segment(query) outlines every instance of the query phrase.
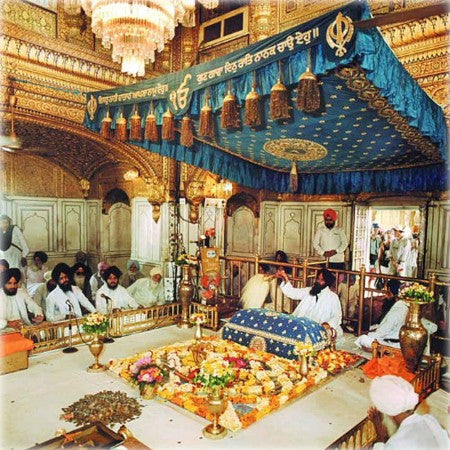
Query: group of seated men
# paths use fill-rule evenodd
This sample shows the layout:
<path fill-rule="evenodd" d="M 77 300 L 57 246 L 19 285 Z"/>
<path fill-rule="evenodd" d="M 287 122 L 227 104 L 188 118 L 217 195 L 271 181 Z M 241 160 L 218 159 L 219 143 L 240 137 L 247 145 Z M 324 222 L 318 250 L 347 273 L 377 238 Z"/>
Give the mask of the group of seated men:
<path fill-rule="evenodd" d="M 268 267 L 261 263 L 259 273 L 250 278 L 242 290 L 241 305 L 244 309 L 266 307 L 271 308 L 274 304 L 266 303 L 267 299 L 274 301 L 275 295 L 293 300 L 300 300 L 292 315 L 298 317 L 306 317 L 334 330 L 338 338 L 343 334 L 342 326 L 343 311 L 346 311 L 346 305 L 340 295 L 345 289 L 339 289 L 334 293 L 335 277 L 332 272 L 324 268 L 318 271 L 316 278 L 312 286 L 303 288 L 294 288 L 291 282 L 289 274 L 284 267 L 279 267 L 276 272 L 271 274 Z M 380 343 L 399 348 L 399 338 L 400 328 L 405 324 L 409 310 L 407 304 L 398 296 L 400 288 L 400 281 L 391 278 L 386 285 L 386 292 L 383 298 L 383 308 L 376 324 L 371 327 L 371 331 L 358 337 L 355 344 L 363 350 L 370 352 L 372 343 L 375 339 Z M 436 331 L 436 325 L 424 318 L 422 322 L 430 333 Z M 282 292 L 274 295 L 274 289 L 278 289 Z M 359 286 L 355 282 L 354 286 Z M 356 314 L 355 307 L 353 313 Z"/>
<path fill-rule="evenodd" d="M 86 262 L 78 260 L 72 267 L 64 263 L 59 263 L 50 271 L 46 271 L 41 279 L 35 275 L 32 283 L 27 283 L 23 270 L 11 268 L 6 260 L 0 260 L 0 329 L 19 329 L 23 326 L 40 323 L 44 321 L 55 322 L 67 319 L 71 316 L 80 317 L 87 313 L 98 311 L 105 314 L 109 311 L 142 308 L 166 303 L 162 271 L 158 266 L 151 269 L 149 277 L 145 277 L 139 270 L 139 264 L 131 259 L 128 263 L 128 271 L 123 278 L 120 268 L 102 262 L 98 264 L 98 271 L 93 274 Z M 34 254 L 41 260 L 47 258 Z"/>

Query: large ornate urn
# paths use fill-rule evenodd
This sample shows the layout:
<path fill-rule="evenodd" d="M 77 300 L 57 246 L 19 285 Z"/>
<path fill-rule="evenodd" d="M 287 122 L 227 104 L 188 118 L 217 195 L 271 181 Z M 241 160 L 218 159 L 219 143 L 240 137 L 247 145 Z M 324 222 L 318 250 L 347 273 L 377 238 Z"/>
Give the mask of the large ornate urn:
<path fill-rule="evenodd" d="M 194 291 L 194 286 L 191 280 L 190 271 L 190 265 L 182 265 L 182 279 L 180 284 L 178 293 L 182 308 L 180 321 L 178 323 L 178 327 L 183 328 L 188 328 L 193 327 L 189 320 L 189 310 Z"/>
<path fill-rule="evenodd" d="M 421 358 L 427 342 L 427 331 L 421 322 L 422 307 L 428 303 L 424 302 L 417 302 L 413 300 L 404 299 L 409 305 L 409 319 L 406 325 L 403 325 L 400 330 L 399 340 L 402 353 L 406 363 L 407 369 L 411 372 L 415 372 L 421 360 Z"/>

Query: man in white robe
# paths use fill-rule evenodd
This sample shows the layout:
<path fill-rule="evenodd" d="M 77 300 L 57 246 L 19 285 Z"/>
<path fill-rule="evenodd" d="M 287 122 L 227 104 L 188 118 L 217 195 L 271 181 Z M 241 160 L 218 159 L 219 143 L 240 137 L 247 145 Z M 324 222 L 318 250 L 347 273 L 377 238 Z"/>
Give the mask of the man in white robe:
<path fill-rule="evenodd" d="M 26 262 L 25 259 L 29 252 L 28 246 L 22 232 L 18 226 L 12 224 L 12 219 L 6 215 L 0 215 L 0 258 L 8 261 L 10 268 L 20 268 L 24 266 Z"/>
<path fill-rule="evenodd" d="M 269 306 L 265 304 L 270 292 L 271 282 L 275 278 L 269 274 L 269 266 L 265 264 L 259 264 L 259 273 L 252 276 L 247 282 L 242 290 L 242 293 L 240 301 L 243 309 L 256 308 L 261 308 Z"/>
<path fill-rule="evenodd" d="M 132 285 L 127 288 L 128 293 L 130 294 L 139 305 L 146 307 L 157 305 L 162 305 L 166 303 L 164 289 L 164 285 L 162 280 L 163 274 L 162 270 L 158 267 L 155 267 L 151 269 L 149 277 L 138 279 Z"/>
<path fill-rule="evenodd" d="M 341 306 L 338 295 L 329 289 L 334 283 L 335 279 L 334 275 L 326 269 L 321 269 L 318 273 L 313 287 L 299 288 L 294 288 L 291 283 L 287 274 L 283 269 L 278 269 L 276 276 L 283 279 L 283 281 L 280 286 L 283 293 L 288 297 L 294 300 L 301 300 L 299 304 L 292 314 L 297 317 L 306 317 L 313 320 L 322 325 L 329 326 L 336 331 L 338 337 L 344 334 L 341 327 L 342 315 Z"/>
<path fill-rule="evenodd" d="M 413 450 L 446 450 L 450 448 L 450 444 L 447 432 L 442 428 L 437 420 L 431 414 L 418 414 L 413 411 L 420 400 L 412 385 L 401 377 L 389 375 L 374 378 L 371 384 L 369 394 L 374 406 L 369 409 L 368 416 L 374 423 L 377 434 L 377 441 L 374 446 L 374 450 L 384 449 Z M 382 413 L 391 417 L 398 427 L 397 431 L 390 437 L 385 426 L 382 421 Z"/>
<path fill-rule="evenodd" d="M 31 298 L 28 294 L 25 289 L 19 289 L 19 284 L 21 276 L 21 271 L 17 268 L 4 270 L 1 275 L 0 308 L 0 329 L 9 328 L 19 330 L 24 325 L 30 325 L 33 323 L 41 323 L 44 319 L 42 310 Z M 34 317 L 30 322 L 28 312 L 33 313 Z"/>
<path fill-rule="evenodd" d="M 26 287 L 30 296 L 33 296 L 38 288 L 44 283 L 44 275 L 49 269 L 45 264 L 48 259 L 48 255 L 44 252 L 38 251 L 33 254 L 33 261 L 30 265 L 26 265 L 23 271 L 24 275 L 24 279 Z"/>
<path fill-rule="evenodd" d="M 409 240 L 404 237 L 404 228 L 400 225 L 396 225 L 398 226 L 393 227 L 395 239 L 391 242 L 390 249 L 390 253 L 389 274 L 393 275 L 402 276 L 406 276 L 405 268 L 407 259 L 409 258 L 410 248 L 411 246 Z"/>
<path fill-rule="evenodd" d="M 51 271 L 47 271 L 44 275 L 44 283 L 41 284 L 33 295 L 33 299 L 42 309 L 44 312 L 46 309 L 46 300 L 50 292 L 56 288 L 56 283 L 51 277 Z"/>
<path fill-rule="evenodd" d="M 80 288 L 72 285 L 71 269 L 66 263 L 58 263 L 52 271 L 52 279 L 57 283 L 57 287 L 48 295 L 46 303 L 46 317 L 48 321 L 54 322 L 67 319 L 71 316 L 82 317 L 81 305 L 90 312 L 96 312 L 96 310 L 89 300 L 85 297 Z"/>
<path fill-rule="evenodd" d="M 122 274 L 119 268 L 115 266 L 112 266 L 104 271 L 103 276 L 105 283 L 97 292 L 95 302 L 97 311 L 104 314 L 108 314 L 108 304 L 110 301 L 110 307 L 112 311 L 119 310 L 135 309 L 138 308 L 138 304 L 124 287 L 119 284 L 119 280 Z"/>
<path fill-rule="evenodd" d="M 93 274 L 90 278 L 89 283 L 90 283 L 92 299 L 96 299 L 96 293 L 101 286 L 103 286 L 104 282 L 102 276 L 104 272 L 109 266 L 109 264 L 103 261 L 97 264 L 97 272 Z"/>
<path fill-rule="evenodd" d="M 374 332 L 370 332 L 366 335 L 359 336 L 355 342 L 356 345 L 366 351 L 371 352 L 371 345 L 375 339 L 382 344 L 398 348 L 400 347 L 399 342 L 399 338 L 400 328 L 404 325 L 409 310 L 407 304 L 402 300 L 397 297 L 400 286 L 399 280 L 389 280 L 387 284 L 388 292 L 384 302 L 388 302 L 389 298 L 396 300 Z"/>
<path fill-rule="evenodd" d="M 334 210 L 330 208 L 325 210 L 323 213 L 324 223 L 325 226 L 319 227 L 316 232 L 313 241 L 313 246 L 319 255 L 325 257 L 329 262 L 329 268 L 340 270 L 345 270 L 345 255 L 344 253 L 348 245 L 348 241 L 343 229 L 335 225 L 338 218 L 338 213 Z"/>

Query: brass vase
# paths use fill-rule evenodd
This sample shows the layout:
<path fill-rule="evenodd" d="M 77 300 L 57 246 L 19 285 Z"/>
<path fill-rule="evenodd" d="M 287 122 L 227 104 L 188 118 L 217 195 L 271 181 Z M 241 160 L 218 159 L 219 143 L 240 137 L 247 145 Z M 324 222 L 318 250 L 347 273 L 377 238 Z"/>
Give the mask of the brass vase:
<path fill-rule="evenodd" d="M 195 330 L 194 337 L 196 341 L 201 340 L 203 337 L 201 325 L 200 323 L 196 323 L 195 326 Z"/>
<path fill-rule="evenodd" d="M 181 314 L 181 318 L 177 325 L 181 328 L 188 328 L 193 327 L 189 320 L 189 309 L 191 301 L 193 296 L 194 290 L 194 286 L 191 280 L 190 271 L 190 265 L 182 265 L 182 279 L 180 284 L 178 293 L 182 308 Z"/>
<path fill-rule="evenodd" d="M 87 372 L 101 372 L 106 370 L 105 366 L 99 363 L 99 356 L 103 350 L 104 344 L 101 336 L 94 334 L 93 340 L 89 344 L 89 349 L 95 359 L 95 363 L 88 367 Z"/>
<path fill-rule="evenodd" d="M 144 399 L 148 400 L 152 399 L 156 396 L 157 392 L 157 385 L 155 384 L 144 384 L 139 387 L 141 397 Z"/>
<path fill-rule="evenodd" d="M 422 306 L 428 304 L 425 302 L 416 302 L 413 300 L 406 300 L 409 304 L 409 319 L 406 325 L 403 325 L 400 330 L 399 338 L 401 351 L 406 362 L 406 366 L 409 371 L 413 373 L 415 372 L 421 360 L 421 358 L 427 342 L 427 332 L 421 321 Z"/>
<path fill-rule="evenodd" d="M 223 395 L 218 389 L 214 389 L 208 396 L 208 403 L 207 405 L 209 410 L 213 415 L 213 423 L 206 426 L 203 430 L 203 435 L 210 439 L 220 439 L 226 436 L 227 430 L 223 426 L 219 424 L 219 418 L 225 408 L 226 403 L 225 403 Z"/>

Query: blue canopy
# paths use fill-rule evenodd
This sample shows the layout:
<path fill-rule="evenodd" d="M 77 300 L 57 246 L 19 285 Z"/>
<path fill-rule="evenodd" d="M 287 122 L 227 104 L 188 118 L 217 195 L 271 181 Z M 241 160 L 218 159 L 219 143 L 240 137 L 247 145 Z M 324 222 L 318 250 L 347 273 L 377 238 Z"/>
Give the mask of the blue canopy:
<path fill-rule="evenodd" d="M 269 152 L 266 143 L 285 139 L 308 140 L 325 148 L 320 160 L 298 160 L 299 181 L 298 192 L 308 194 L 334 194 L 368 192 L 434 191 L 446 189 L 447 132 L 442 109 L 424 92 L 403 67 L 384 40 L 378 29 L 358 30 L 351 22 L 371 17 L 367 4 L 356 2 L 218 59 L 178 72 L 116 89 L 89 93 L 85 124 L 91 130 L 99 132 L 108 108 L 113 118 L 112 128 L 122 112 L 128 119 L 137 106 L 143 127 L 152 102 L 160 126 L 163 114 L 169 107 L 179 120 L 187 114 L 193 119 L 195 131 L 199 126 L 199 114 L 206 95 L 210 95 L 210 103 L 213 109 L 216 133 L 213 139 L 196 137 L 192 148 L 183 147 L 177 140 L 154 143 L 146 140 L 130 142 L 156 153 L 197 166 L 248 187 L 285 192 L 289 187 L 289 170 L 296 157 L 288 152 Z M 230 85 L 240 104 L 241 123 L 243 123 L 245 100 L 255 79 L 263 107 L 263 125 L 255 129 L 244 125 L 232 131 L 220 128 L 220 114 L 224 97 Z M 314 113 L 305 113 L 295 106 L 297 82 L 307 66 L 309 52 L 313 70 L 321 82 L 322 107 Z M 283 82 L 289 88 L 293 105 L 291 119 L 282 121 L 270 119 L 269 98 L 272 87 L 278 80 L 280 68 Z M 338 21 L 343 17 L 352 20 L 345 23 L 348 40 L 343 42 L 333 40 L 333 27 L 344 26 Z"/>

